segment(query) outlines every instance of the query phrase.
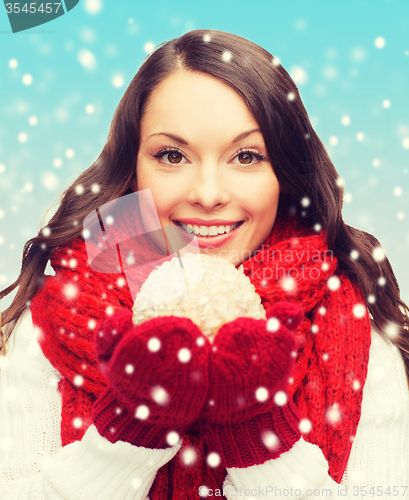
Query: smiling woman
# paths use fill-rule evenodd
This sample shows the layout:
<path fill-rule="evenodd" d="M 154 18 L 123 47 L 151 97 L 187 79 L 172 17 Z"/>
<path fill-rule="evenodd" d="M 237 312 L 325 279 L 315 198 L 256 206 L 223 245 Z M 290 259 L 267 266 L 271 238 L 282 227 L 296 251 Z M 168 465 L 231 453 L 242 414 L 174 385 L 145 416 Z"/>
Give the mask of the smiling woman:
<path fill-rule="evenodd" d="M 177 224 L 196 234 L 200 248 L 211 254 L 225 258 L 238 265 L 246 258 L 250 257 L 260 246 L 271 232 L 276 215 L 279 197 L 279 184 L 267 154 L 265 142 L 256 121 L 238 93 L 225 83 L 209 75 L 186 71 L 176 71 L 164 80 L 154 91 L 147 102 L 140 127 L 140 146 L 137 159 L 136 177 L 131 186 L 135 191 L 150 188 L 162 227 Z M 173 139 L 173 144 L 169 146 L 169 138 Z"/>
<path fill-rule="evenodd" d="M 52 220 L 24 246 L 22 269 L 18 280 L 0 293 L 0 299 L 18 287 L 15 299 L 3 315 L 0 396 L 0 498 L 184 500 L 223 495 L 230 500 L 246 493 L 258 497 L 303 499 L 319 491 L 325 496 L 407 498 L 409 482 L 409 318 L 391 267 L 375 237 L 346 225 L 341 214 L 343 192 L 334 166 L 311 124 L 296 86 L 282 65 L 263 48 L 239 36 L 212 30 L 195 30 L 159 46 L 144 62 L 117 107 L 106 144 L 98 159 L 67 189 Z M 142 215 L 137 235 L 149 233 L 144 224 L 157 216 L 159 229 L 141 241 L 135 238 L 135 265 L 156 254 L 167 228 L 198 240 L 200 251 L 239 265 L 264 309 L 267 320 L 239 317 L 218 329 L 213 345 L 190 319 L 173 316 L 152 318 L 134 327 L 132 317 L 133 302 L 125 273 L 119 225 L 137 226 L 133 213 L 125 213 L 123 221 L 101 217 L 102 206 L 151 191 L 157 214 Z M 98 229 L 117 258 L 118 273 L 97 272 L 89 262 L 82 223 L 91 212 L 98 214 Z M 49 259 L 56 276 L 43 275 Z M 206 304 L 206 294 L 197 301 Z"/>

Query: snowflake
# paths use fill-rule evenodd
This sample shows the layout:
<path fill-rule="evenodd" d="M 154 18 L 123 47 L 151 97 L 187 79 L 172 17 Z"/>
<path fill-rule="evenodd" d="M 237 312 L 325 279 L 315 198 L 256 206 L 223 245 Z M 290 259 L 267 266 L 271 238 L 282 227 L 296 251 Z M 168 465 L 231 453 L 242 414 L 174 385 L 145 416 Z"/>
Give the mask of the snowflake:
<path fill-rule="evenodd" d="M 267 400 L 269 396 L 269 394 L 268 390 L 264 387 L 260 387 L 256 390 L 255 395 L 255 397 L 259 402 L 263 402 Z"/>
<path fill-rule="evenodd" d="M 366 307 L 362 304 L 356 304 L 353 308 L 353 313 L 355 317 L 359 319 L 364 317 L 366 313 Z"/>
<path fill-rule="evenodd" d="M 205 338 L 203 337 L 198 337 L 196 341 L 196 344 L 200 347 L 202 347 L 205 343 Z"/>
<path fill-rule="evenodd" d="M 299 423 L 299 429 L 301 433 L 306 434 L 310 432 L 312 428 L 312 424 L 310 420 L 306 418 L 305 419 L 301 419 Z"/>
<path fill-rule="evenodd" d="M 331 407 L 329 407 L 326 413 L 326 417 L 328 422 L 332 424 L 337 424 L 342 418 L 338 403 L 334 403 Z"/>
<path fill-rule="evenodd" d="M 172 431 L 167 434 L 166 439 L 168 445 L 173 446 L 177 444 L 180 438 L 180 436 L 176 431 Z"/>
<path fill-rule="evenodd" d="M 134 366 L 131 364 L 127 364 L 125 368 L 125 372 L 128 374 L 132 374 L 134 371 Z"/>
<path fill-rule="evenodd" d="M 141 405 L 137 407 L 135 414 L 135 416 L 137 419 L 144 420 L 149 417 L 149 408 L 145 405 Z"/>
<path fill-rule="evenodd" d="M 263 433 L 262 437 L 262 441 L 263 443 L 268 449 L 273 450 L 277 448 L 280 444 L 280 441 L 276 434 L 272 432 L 268 431 L 267 431 Z"/>
<path fill-rule="evenodd" d="M 181 459 L 183 463 L 187 466 L 194 465 L 194 464 L 197 460 L 198 456 L 196 450 L 190 447 L 187 448 L 182 451 L 181 455 Z"/>
<path fill-rule="evenodd" d="M 207 456 L 207 464 L 211 467 L 216 467 L 220 464 L 221 460 L 219 453 L 213 452 Z"/>
<path fill-rule="evenodd" d="M 148 340 L 147 346 L 148 350 L 152 352 L 158 352 L 161 347 L 161 343 L 159 339 L 154 337 Z"/>
<path fill-rule="evenodd" d="M 138 478 L 133 478 L 131 482 L 131 487 L 134 489 L 138 489 L 142 485 L 142 481 Z"/>
<path fill-rule="evenodd" d="M 374 259 L 374 260 L 378 262 L 384 260 L 386 256 L 384 251 L 381 247 L 377 247 L 373 249 L 372 255 Z"/>
<path fill-rule="evenodd" d="M 294 292 L 296 288 L 296 284 L 295 280 L 291 277 L 288 277 L 281 280 L 281 286 L 285 292 L 290 292 L 288 293 Z"/>
<path fill-rule="evenodd" d="M 386 326 L 384 330 L 389 339 L 393 339 L 392 340 L 398 337 L 399 333 L 399 328 L 397 324 L 392 322 L 389 322 Z"/>
<path fill-rule="evenodd" d="M 274 401 L 277 406 L 284 406 L 287 402 L 287 396 L 285 392 L 283 391 L 279 391 L 275 394 L 274 399 Z"/>
<path fill-rule="evenodd" d="M 183 348 L 179 350 L 178 354 L 178 358 L 180 362 L 185 363 L 190 361 L 191 357 L 191 353 L 189 349 L 187 348 Z"/>
<path fill-rule="evenodd" d="M 151 389 L 151 396 L 153 400 L 157 403 L 161 405 L 164 405 L 168 403 L 169 399 L 169 395 L 165 389 L 159 386 L 156 386 Z"/>
<path fill-rule="evenodd" d="M 71 283 L 69 283 L 63 287 L 63 293 L 67 299 L 72 299 L 77 296 L 78 291 L 77 287 L 73 284 Z"/>
<path fill-rule="evenodd" d="M 82 427 L 83 423 L 82 419 L 78 417 L 77 417 L 73 419 L 73 427 L 77 429 L 80 429 Z"/>
<path fill-rule="evenodd" d="M 361 388 L 361 384 L 359 380 L 357 379 L 356 378 L 353 382 L 352 386 L 355 391 L 359 390 Z"/>
<path fill-rule="evenodd" d="M 380 286 L 384 286 L 386 283 L 386 278 L 383 276 L 382 276 L 378 279 L 378 283 Z"/>
<path fill-rule="evenodd" d="M 223 52 L 222 56 L 222 60 L 225 62 L 230 62 L 232 58 L 232 53 L 229 51 L 227 50 Z"/>
<path fill-rule="evenodd" d="M 334 291 L 338 290 L 341 285 L 340 279 L 336 276 L 331 276 L 327 281 L 327 285 L 329 289 L 329 290 Z"/>
<path fill-rule="evenodd" d="M 281 324 L 278 318 L 270 317 L 267 322 L 267 331 L 271 332 L 275 332 L 279 329 Z"/>

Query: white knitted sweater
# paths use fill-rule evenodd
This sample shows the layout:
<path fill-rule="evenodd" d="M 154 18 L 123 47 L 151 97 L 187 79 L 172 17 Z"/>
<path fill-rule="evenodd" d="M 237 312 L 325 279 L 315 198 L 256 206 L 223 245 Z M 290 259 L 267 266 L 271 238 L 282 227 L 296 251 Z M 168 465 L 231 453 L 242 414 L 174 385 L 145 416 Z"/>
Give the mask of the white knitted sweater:
<path fill-rule="evenodd" d="M 62 448 L 60 436 L 61 410 L 61 397 L 56 387 L 61 376 L 43 355 L 37 340 L 37 330 L 34 326 L 28 309 L 19 319 L 7 347 L 7 356 L 0 356 L 0 499 L 39 500 L 72 500 L 77 499 L 94 500 L 146 500 L 157 470 L 177 453 L 182 443 L 164 450 L 154 450 L 133 446 L 122 441 L 112 444 L 98 434 L 94 425 L 88 429 L 83 439 Z M 364 388 L 361 418 L 345 474 L 340 486 L 328 476 L 328 464 L 319 448 L 301 439 L 286 453 L 261 465 L 242 469 L 230 468 L 224 484 L 224 493 L 227 499 L 315 499 L 324 498 L 409 499 L 409 393 L 403 362 L 398 350 L 389 340 L 373 330 L 367 379 Z M 222 492 L 209 490 L 207 498 L 221 497 Z M 198 493 L 204 498 L 207 489 L 203 486 Z"/>

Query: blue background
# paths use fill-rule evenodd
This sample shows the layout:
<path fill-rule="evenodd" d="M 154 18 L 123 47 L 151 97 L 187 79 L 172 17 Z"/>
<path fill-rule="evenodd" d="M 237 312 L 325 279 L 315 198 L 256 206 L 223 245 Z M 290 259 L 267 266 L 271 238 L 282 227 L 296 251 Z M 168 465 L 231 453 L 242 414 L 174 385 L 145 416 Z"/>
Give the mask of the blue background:
<path fill-rule="evenodd" d="M 105 143 L 112 115 L 126 87 L 152 48 L 193 29 L 208 28 L 231 32 L 256 42 L 278 58 L 296 82 L 313 125 L 326 147 L 345 185 L 344 218 L 347 223 L 375 235 L 381 242 L 398 278 L 404 300 L 409 302 L 409 267 L 407 261 L 409 246 L 409 70 L 409 2 L 405 0 L 348 0 L 338 1 L 307 0 L 251 1 L 209 0 L 205 2 L 114 0 L 82 0 L 72 11 L 51 22 L 24 32 L 13 34 L 4 7 L 0 4 L 0 289 L 16 280 L 20 269 L 23 243 L 37 234 L 42 216 L 54 203 L 53 212 L 63 190 L 96 159 Z M 5 310 L 13 294 L 1 302 L 0 309 Z M 375 40 L 384 38 L 384 46 Z"/>

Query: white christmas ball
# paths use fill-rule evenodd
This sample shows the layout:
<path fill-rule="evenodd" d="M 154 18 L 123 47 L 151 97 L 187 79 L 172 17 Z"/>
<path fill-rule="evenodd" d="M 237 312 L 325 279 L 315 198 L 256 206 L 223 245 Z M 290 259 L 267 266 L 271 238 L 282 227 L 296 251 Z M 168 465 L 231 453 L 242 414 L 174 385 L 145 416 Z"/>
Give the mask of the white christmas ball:
<path fill-rule="evenodd" d="M 176 277 L 180 271 L 180 263 L 177 257 L 164 263 L 157 269 L 151 272 L 136 298 L 133 309 L 133 320 L 136 325 L 157 316 L 176 316 L 190 318 L 212 342 L 221 325 L 240 317 L 250 317 L 256 319 L 266 319 L 265 312 L 260 299 L 248 277 L 241 271 L 237 270 L 233 264 L 226 260 L 209 255 L 201 254 L 186 254 L 183 259 L 186 268 L 193 269 L 196 265 L 198 270 L 203 271 L 203 276 L 196 286 L 183 293 L 186 289 L 187 279 L 182 283 Z M 174 298 L 167 301 L 163 300 L 167 293 Z M 180 287 L 181 293 L 175 297 L 175 291 Z"/>

